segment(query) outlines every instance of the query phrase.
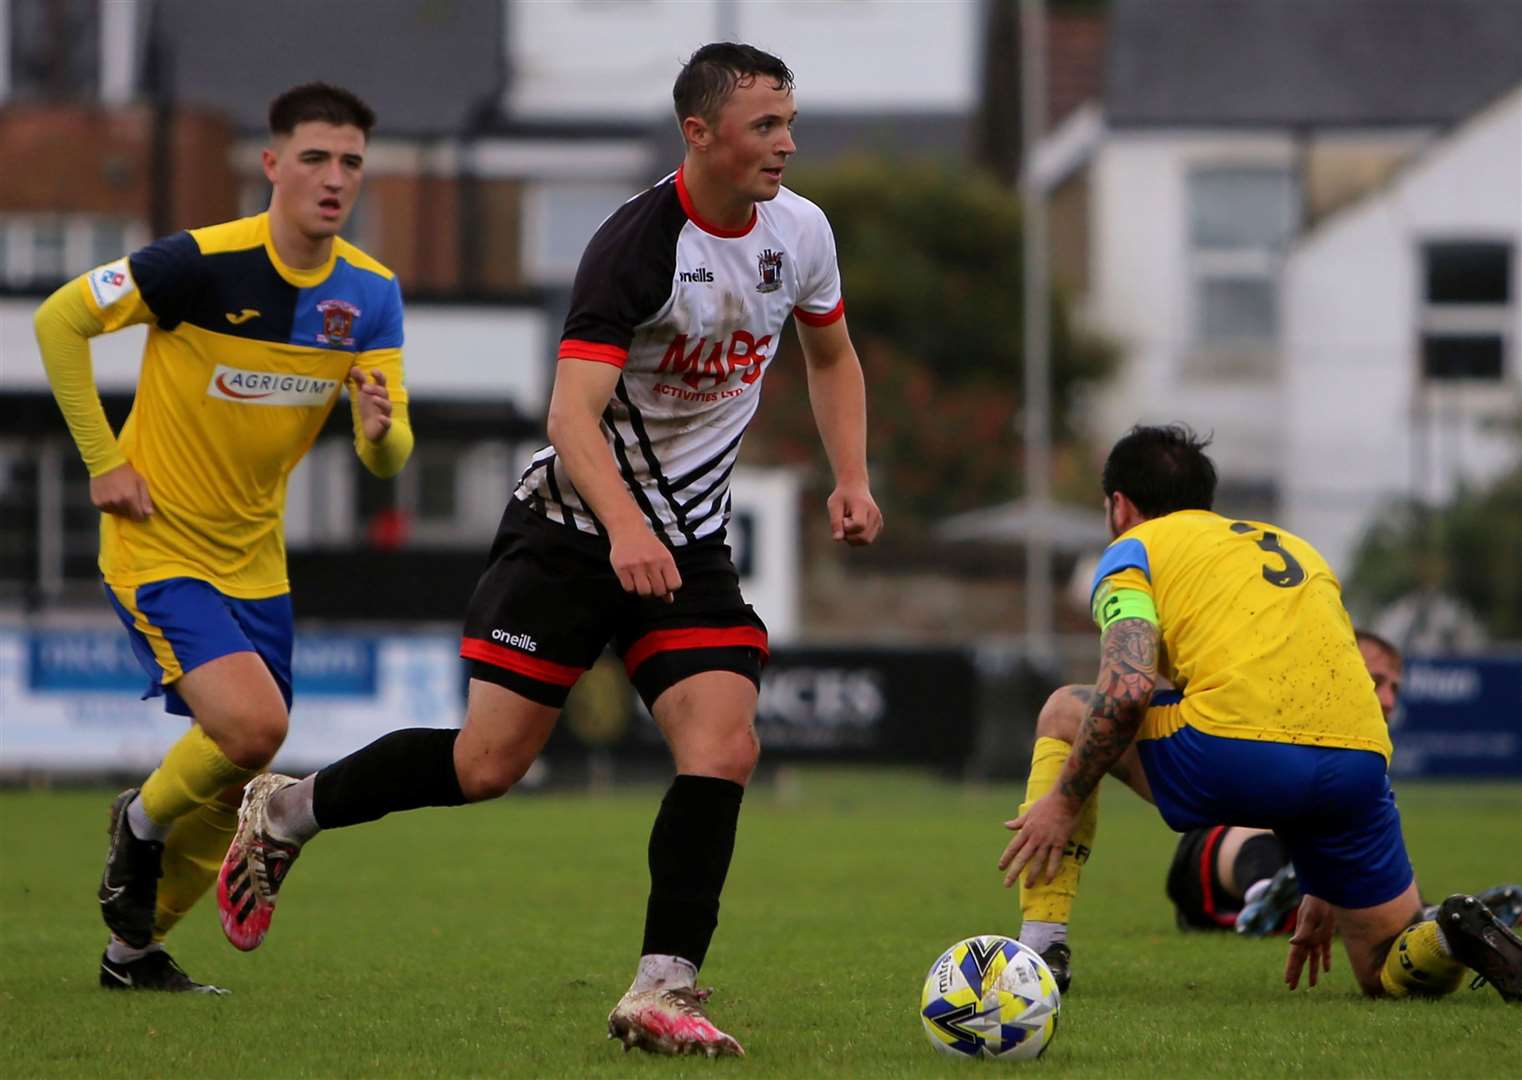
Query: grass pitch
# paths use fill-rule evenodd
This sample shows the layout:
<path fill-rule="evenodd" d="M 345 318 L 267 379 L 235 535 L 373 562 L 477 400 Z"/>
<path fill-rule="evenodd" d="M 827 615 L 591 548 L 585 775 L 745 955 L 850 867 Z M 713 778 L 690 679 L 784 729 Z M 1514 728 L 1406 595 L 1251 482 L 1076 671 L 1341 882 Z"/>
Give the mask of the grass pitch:
<path fill-rule="evenodd" d="M 1339 951 L 1325 983 L 1293 994 L 1280 984 L 1285 942 L 1177 934 L 1161 888 L 1174 839 L 1152 810 L 1109 781 L 1073 927 L 1075 977 L 1052 1048 L 1040 1062 L 972 1064 L 935 1055 L 916 1017 L 921 978 L 943 947 L 976 932 L 1012 932 L 1018 925 L 1016 897 L 1001 890 L 995 864 L 1019 788 L 952 786 L 906 772 L 799 770 L 783 784 L 759 783 L 748 796 L 721 923 L 702 981 L 717 987 L 712 1015 L 747 1046 L 747 1060 L 672 1060 L 625 1053 L 604 1038 L 606 1013 L 629 981 L 638 948 L 647 883 L 645 844 L 660 789 L 513 796 L 486 806 L 412 813 L 319 838 L 291 874 L 271 936 L 257 953 L 239 954 L 222 940 L 210 896 L 170 939 L 173 954 L 194 977 L 233 988 L 231 997 L 110 994 L 96 988 L 96 960 L 105 940 L 93 894 L 104 851 L 108 792 L 0 792 L 0 1032 L 7 1076 L 293 1077 L 964 1076 L 978 1068 L 1022 1070 L 1047 1076 L 1513 1077 L 1522 1058 L 1522 1011 L 1487 988 L 1428 1003 L 1364 1002 Z M 1522 877 L 1522 785 L 1406 785 L 1398 788 L 1410 850 L 1429 898 Z"/>

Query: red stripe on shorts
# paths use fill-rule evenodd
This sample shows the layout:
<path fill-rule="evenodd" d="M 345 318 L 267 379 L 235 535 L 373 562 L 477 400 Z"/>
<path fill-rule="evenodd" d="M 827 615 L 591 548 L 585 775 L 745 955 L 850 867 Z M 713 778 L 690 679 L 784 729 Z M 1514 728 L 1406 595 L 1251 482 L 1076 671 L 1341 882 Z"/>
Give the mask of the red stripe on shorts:
<path fill-rule="evenodd" d="M 769 655 L 766 633 L 754 627 L 700 628 L 654 631 L 633 643 L 624 656 L 626 670 L 631 678 L 639 666 L 656 653 L 677 650 L 730 647 L 749 647 L 759 649 L 764 656 Z"/>
<path fill-rule="evenodd" d="M 507 648 L 484 639 L 462 638 L 460 655 L 465 658 L 479 661 L 523 675 L 541 682 L 562 686 L 571 686 L 587 669 L 563 665 L 529 656 L 518 650 Z"/>

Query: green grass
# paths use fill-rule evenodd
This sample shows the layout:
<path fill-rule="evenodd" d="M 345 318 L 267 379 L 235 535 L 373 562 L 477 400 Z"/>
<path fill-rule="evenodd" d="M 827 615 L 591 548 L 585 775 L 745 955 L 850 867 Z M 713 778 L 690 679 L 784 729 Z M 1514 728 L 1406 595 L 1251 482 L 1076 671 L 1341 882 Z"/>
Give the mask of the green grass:
<path fill-rule="evenodd" d="M 1515 1077 L 1522 1058 L 1522 1013 L 1487 988 L 1428 1003 L 1364 1002 L 1339 950 L 1329 979 L 1309 994 L 1282 988 L 1283 942 L 1177 934 L 1161 886 L 1174 839 L 1149 806 L 1107 785 L 1099 839 L 1073 925 L 1076 979 L 1051 1050 L 1039 1063 L 974 1065 L 934 1055 L 915 1017 L 921 978 L 944 946 L 972 933 L 1014 931 L 1019 916 L 994 867 L 1017 788 L 952 787 L 910 773 L 801 771 L 782 787 L 761 783 L 748 797 L 719 932 L 702 980 L 715 985 L 714 1018 L 747 1045 L 746 1061 L 673 1061 L 625 1053 L 604 1038 L 605 1015 L 631 977 L 644 910 L 646 837 L 660 790 L 515 796 L 489 806 L 419 812 L 320 838 L 291 875 L 271 937 L 256 954 L 239 954 L 222 940 L 209 898 L 172 937 L 173 952 L 192 975 L 234 988 L 229 998 L 108 994 L 96 988 L 95 960 L 104 940 L 94 898 L 109 794 L 102 792 L 0 792 L 0 1070 L 10 1077 L 648 1076 L 967 1076 L 969 1068 L 1020 1069 L 1055 1076 Z M 1522 786 L 1405 784 L 1399 792 L 1412 855 L 1429 896 L 1518 878 Z"/>

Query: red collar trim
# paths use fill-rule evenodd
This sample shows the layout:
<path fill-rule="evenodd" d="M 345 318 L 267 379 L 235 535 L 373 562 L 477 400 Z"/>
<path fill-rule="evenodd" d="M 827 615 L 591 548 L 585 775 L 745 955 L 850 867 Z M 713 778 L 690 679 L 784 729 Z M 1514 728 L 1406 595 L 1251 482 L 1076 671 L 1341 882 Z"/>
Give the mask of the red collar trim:
<path fill-rule="evenodd" d="M 694 224 L 707 233 L 722 238 L 738 238 L 747 235 L 754 227 L 758 219 L 758 213 L 754 206 L 750 220 L 743 228 L 737 230 L 723 229 L 704 220 L 698 212 L 687 188 L 684 177 L 684 165 L 676 171 L 675 184 L 680 203 L 687 216 Z"/>

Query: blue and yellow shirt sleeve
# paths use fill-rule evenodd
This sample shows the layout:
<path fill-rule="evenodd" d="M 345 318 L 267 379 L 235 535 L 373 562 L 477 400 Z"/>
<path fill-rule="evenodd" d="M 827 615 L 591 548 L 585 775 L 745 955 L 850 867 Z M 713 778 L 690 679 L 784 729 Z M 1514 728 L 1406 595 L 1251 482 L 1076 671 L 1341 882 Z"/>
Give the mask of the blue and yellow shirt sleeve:
<path fill-rule="evenodd" d="M 195 261 L 200 256 L 194 241 L 186 232 L 153 243 L 133 254 L 96 268 L 55 291 L 36 311 L 34 326 L 42 360 L 52 391 L 92 478 L 123 465 L 127 461 L 105 416 L 96 387 L 88 338 L 130 325 L 171 319 L 193 286 Z"/>
<path fill-rule="evenodd" d="M 190 233 L 182 232 L 154 242 L 126 257 L 92 271 L 80 278 L 87 304 L 101 321 L 104 332 L 111 332 L 129 325 L 152 322 L 167 330 L 178 324 L 193 298 L 201 260 L 200 250 Z"/>
<path fill-rule="evenodd" d="M 384 376 L 392 405 L 391 426 L 380 442 L 372 442 L 364 436 L 357 395 L 350 386 L 351 411 L 357 455 L 372 474 L 383 478 L 396 475 L 408 460 L 414 444 L 414 435 L 411 429 L 402 355 L 404 339 L 403 306 L 399 285 L 394 276 L 386 281 L 379 318 L 370 324 L 372 330 L 353 361 L 369 378 L 371 372 L 379 372 Z"/>
<path fill-rule="evenodd" d="M 171 330 L 185 318 L 195 300 L 199 283 L 203 281 L 203 256 L 196 239 L 188 232 L 182 232 L 147 245 L 129 257 L 130 270 L 145 304 L 151 310 L 153 318 L 162 329 Z"/>
<path fill-rule="evenodd" d="M 1091 589 L 1091 614 L 1101 631 L 1123 618 L 1141 618 L 1155 626 L 1159 624 L 1152 587 L 1150 565 L 1145 545 L 1133 536 L 1113 543 L 1105 552 L 1096 568 Z"/>

